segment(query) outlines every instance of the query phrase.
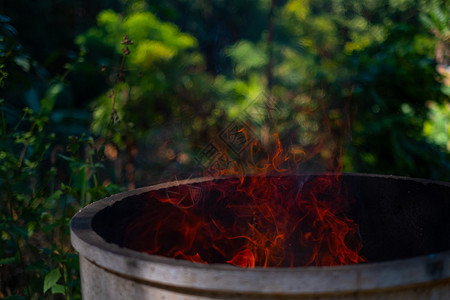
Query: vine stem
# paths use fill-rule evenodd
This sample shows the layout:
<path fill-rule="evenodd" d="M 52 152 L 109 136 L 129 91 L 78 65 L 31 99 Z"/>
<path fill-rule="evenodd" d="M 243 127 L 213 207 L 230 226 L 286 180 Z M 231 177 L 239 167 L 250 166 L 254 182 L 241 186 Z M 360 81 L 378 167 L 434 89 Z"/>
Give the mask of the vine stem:
<path fill-rule="evenodd" d="M 24 273 L 25 285 L 26 283 L 27 299 L 30 300 L 31 300 L 31 296 L 30 287 L 28 276 L 26 272 L 26 269 L 24 260 L 21 248 L 17 237 L 16 239 L 16 243 L 19 255 L 20 262 Z"/>
<path fill-rule="evenodd" d="M 67 268 L 66 267 L 66 261 L 65 263 L 66 254 L 64 250 L 64 244 L 65 228 L 66 226 L 65 221 L 67 206 L 68 195 L 66 194 L 64 197 L 64 201 L 62 215 L 61 219 L 60 244 L 60 253 L 62 257 L 62 267 L 60 267 L 61 272 L 62 270 L 62 275 L 64 290 L 65 297 L 66 299 L 70 299 L 69 290 L 68 292 L 67 283 L 66 272 Z M 69 186 L 71 186 L 72 180 L 72 173 L 69 179 Z"/>
<path fill-rule="evenodd" d="M 116 110 L 116 97 L 118 93 L 118 85 L 122 79 L 122 72 L 125 70 L 123 69 L 125 64 L 126 55 L 125 52 L 122 56 L 121 61 L 117 75 L 116 81 L 114 87 L 111 99 L 112 103 L 112 116 L 111 114 L 112 122 L 115 118 L 117 113 Z"/>

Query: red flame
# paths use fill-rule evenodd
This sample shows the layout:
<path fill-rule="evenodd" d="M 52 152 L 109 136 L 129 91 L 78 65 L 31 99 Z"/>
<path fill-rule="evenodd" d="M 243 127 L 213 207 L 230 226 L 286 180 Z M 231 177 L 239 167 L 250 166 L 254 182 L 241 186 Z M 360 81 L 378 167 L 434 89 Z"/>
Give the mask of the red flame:
<path fill-rule="evenodd" d="M 243 167 L 239 168 L 237 164 L 226 170 L 217 170 L 217 175 L 239 174 L 235 176 L 189 185 L 184 185 L 150 192 L 146 208 L 141 216 L 132 221 L 128 227 L 125 238 L 125 245 L 134 250 L 201 263 L 226 263 L 243 267 L 266 267 L 327 266 L 357 263 L 365 261 L 358 253 L 362 246 L 357 234 L 358 228 L 357 224 L 343 214 L 349 209 L 348 196 L 339 175 L 296 176 L 286 173 L 291 169 L 289 163 L 297 164 L 299 159 L 305 159 L 305 153 L 300 150 L 288 152 L 284 151 L 276 135 L 277 144 L 276 151 L 261 163 L 256 165 L 250 160 L 257 175 L 243 176 Z M 252 150 L 260 145 L 254 143 Z"/>

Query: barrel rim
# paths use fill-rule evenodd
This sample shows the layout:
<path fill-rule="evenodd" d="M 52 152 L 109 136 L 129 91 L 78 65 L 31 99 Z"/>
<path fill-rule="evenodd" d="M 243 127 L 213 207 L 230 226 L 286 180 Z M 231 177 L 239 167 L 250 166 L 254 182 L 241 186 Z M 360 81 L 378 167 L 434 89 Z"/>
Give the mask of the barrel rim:
<path fill-rule="evenodd" d="M 222 264 L 202 264 L 143 253 L 129 249 L 107 242 L 92 229 L 92 219 L 100 211 L 126 198 L 155 190 L 186 184 L 199 183 L 226 177 L 202 177 L 159 184 L 119 193 L 95 202 L 80 210 L 71 220 L 70 226 L 72 246 L 89 261 L 106 270 L 129 277 L 157 284 L 193 289 L 239 293 L 263 293 L 293 295 L 339 293 L 388 289 L 397 289 L 408 286 L 428 284 L 434 281 L 450 280 L 450 250 L 434 254 L 390 261 L 339 266 L 325 267 L 264 268 L 260 267 L 248 269 Z M 352 173 L 344 173 L 343 176 L 371 177 L 413 181 L 426 185 L 431 183 L 450 187 L 450 183 L 430 180 L 387 175 Z M 337 175 L 332 173 L 311 173 L 298 176 Z"/>

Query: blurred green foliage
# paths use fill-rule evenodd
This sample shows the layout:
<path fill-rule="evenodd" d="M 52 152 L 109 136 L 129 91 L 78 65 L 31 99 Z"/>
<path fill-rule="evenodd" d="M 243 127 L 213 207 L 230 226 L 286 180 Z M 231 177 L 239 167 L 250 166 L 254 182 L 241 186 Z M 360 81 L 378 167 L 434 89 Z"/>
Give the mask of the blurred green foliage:
<path fill-rule="evenodd" d="M 77 37 L 76 43 L 87 49 L 86 59 L 84 64 L 103 65 L 105 72 L 111 72 L 113 76 L 117 73 L 116 58 L 122 54 L 122 48 L 119 42 L 125 34 L 131 36 L 134 44 L 129 47 L 130 53 L 127 57 L 127 68 L 122 71 L 127 80 L 121 80 L 116 101 L 119 117 L 125 124 L 134 123 L 139 125 L 136 132 L 139 137 L 145 132 L 154 126 L 155 122 L 162 119 L 162 112 L 176 110 L 174 101 L 177 94 L 173 89 L 178 85 L 181 90 L 192 80 L 190 72 L 183 72 L 191 67 L 201 64 L 201 56 L 193 51 L 197 44 L 196 39 L 189 35 L 180 32 L 173 24 L 161 22 L 150 12 L 130 12 L 125 20 L 117 13 L 107 10 L 100 13 L 98 17 L 98 26 Z M 106 134 L 111 113 L 111 99 L 106 95 L 100 98 L 96 105 L 92 127 L 95 134 Z M 154 109 L 158 102 L 162 104 L 160 109 Z M 105 52 L 98 51 L 105 48 Z"/>
<path fill-rule="evenodd" d="M 72 0 L 32 2 L 6 0 L 0 9 L 0 97 L 1 101 L 0 172 L 0 296 L 39 299 L 62 295 L 66 298 L 80 298 L 77 258 L 68 242 L 68 220 L 77 209 L 108 194 L 120 191 L 119 186 L 131 188 L 176 176 L 185 177 L 193 175 L 199 150 L 215 139 L 227 125 L 236 120 L 246 122 L 265 149 L 271 149 L 271 133 L 278 132 L 286 148 L 306 154 L 300 171 L 343 170 L 351 172 L 385 173 L 450 181 L 450 46 L 449 1 L 421 0 L 308 1 L 304 0 L 199 1 L 107 0 L 98 1 Z"/>
<path fill-rule="evenodd" d="M 60 85 L 56 84 L 50 87 L 45 97 L 41 100 L 39 112 L 25 107 L 22 112 L 17 111 L 2 100 L 0 110 L 2 120 L 0 136 L 0 180 L 1 188 L 0 241 L 1 295 L 22 295 L 29 299 L 41 298 L 49 289 L 48 294 L 62 294 L 67 298 L 80 298 L 78 263 L 77 257 L 70 248 L 68 229 L 70 217 L 81 207 L 106 195 L 121 190 L 115 186 L 101 186 L 97 179 L 98 169 L 102 165 L 95 161 L 97 157 L 92 138 L 70 136 L 65 149 L 60 145 L 55 145 L 55 135 L 50 128 L 50 119 L 55 103 Z M 51 278 L 51 274 L 58 275 Z"/>
<path fill-rule="evenodd" d="M 449 152 L 450 150 L 450 104 L 449 102 L 438 104 L 434 102 L 429 102 L 429 110 L 428 119 L 424 123 L 424 134 L 431 142 L 441 146 L 443 151 Z"/>

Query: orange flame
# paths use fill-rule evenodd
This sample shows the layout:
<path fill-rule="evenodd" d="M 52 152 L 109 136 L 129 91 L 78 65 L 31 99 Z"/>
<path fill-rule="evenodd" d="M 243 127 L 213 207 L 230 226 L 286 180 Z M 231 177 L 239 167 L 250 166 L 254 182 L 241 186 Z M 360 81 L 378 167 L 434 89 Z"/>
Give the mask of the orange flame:
<path fill-rule="evenodd" d="M 300 149 L 285 151 L 275 133 L 276 151 L 260 162 L 254 163 L 254 151 L 261 148 L 257 142 L 250 147 L 250 160 L 245 167 L 234 164 L 227 170 L 216 170 L 215 175 L 235 175 L 192 185 L 182 185 L 164 190 L 151 191 L 147 207 L 141 216 L 132 221 L 128 227 L 125 238 L 125 245 L 132 249 L 158 255 L 177 258 L 199 263 L 226 263 L 242 267 L 266 267 L 327 266 L 349 264 L 363 262 L 363 258 L 358 254 L 362 246 L 357 234 L 358 225 L 344 214 L 349 205 L 345 189 L 338 175 L 297 176 L 287 173 L 301 160 L 306 159 L 306 153 Z M 246 169 L 252 169 L 257 175 L 244 176 Z"/>

